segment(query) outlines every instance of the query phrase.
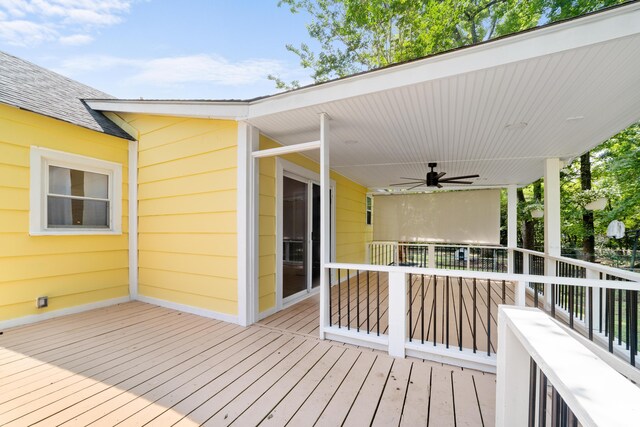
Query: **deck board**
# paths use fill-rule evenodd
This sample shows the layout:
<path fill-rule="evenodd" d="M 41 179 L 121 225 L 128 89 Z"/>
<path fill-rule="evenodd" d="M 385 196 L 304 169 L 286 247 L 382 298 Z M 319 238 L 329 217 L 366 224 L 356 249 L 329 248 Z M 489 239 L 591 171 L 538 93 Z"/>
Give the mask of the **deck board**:
<path fill-rule="evenodd" d="M 247 328 L 138 302 L 128 303 L 6 330 L 0 337 L 0 425 L 147 425 L 149 425 L 368 425 L 449 425 L 456 419 L 459 425 L 482 418 L 484 425 L 492 425 L 495 411 L 495 376 L 415 359 L 395 359 L 379 351 L 317 339 L 317 295 Z M 360 287 L 351 288 L 354 297 L 360 296 L 360 327 L 366 327 L 366 275 L 361 275 Z M 386 298 L 386 283 L 384 279 L 381 284 L 381 301 Z M 352 306 L 351 325 L 356 327 L 357 312 Z M 381 333 L 387 328 L 381 317 Z"/>

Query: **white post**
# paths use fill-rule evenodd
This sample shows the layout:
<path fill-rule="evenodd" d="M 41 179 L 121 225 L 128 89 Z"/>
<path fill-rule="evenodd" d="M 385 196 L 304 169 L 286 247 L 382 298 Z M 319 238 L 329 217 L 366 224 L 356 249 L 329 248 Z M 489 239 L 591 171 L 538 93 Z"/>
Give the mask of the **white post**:
<path fill-rule="evenodd" d="M 600 288 L 592 287 L 592 298 L 591 302 L 592 311 L 587 313 L 592 319 L 592 326 L 594 331 L 598 331 L 600 327 Z M 596 280 L 600 279 L 600 275 L 597 271 L 590 269 L 586 269 L 586 278 Z M 589 298 L 589 294 L 587 292 L 587 298 Z M 587 299 L 588 305 L 590 301 Z M 588 318 L 586 321 L 588 322 Z"/>
<path fill-rule="evenodd" d="M 435 247 L 433 244 L 429 244 L 428 247 L 428 268 L 432 268 L 432 269 L 436 268 L 436 254 Z"/>
<path fill-rule="evenodd" d="M 320 243 L 320 311 L 319 315 L 320 319 L 320 339 L 325 339 L 325 328 L 329 327 L 329 287 L 330 285 L 328 281 L 329 273 L 325 266 L 331 260 L 330 235 L 330 224 L 331 220 L 330 203 L 330 139 L 329 134 L 330 130 L 329 121 L 329 116 L 325 113 L 320 113 L 320 120 L 320 204 L 321 208 L 320 223 L 320 232 L 321 236 Z"/>
<path fill-rule="evenodd" d="M 513 248 L 517 247 L 517 189 L 515 185 L 511 185 L 507 187 L 507 236 L 508 258 L 508 273 L 513 274 L 515 270 L 514 265 L 514 253 Z"/>
<path fill-rule="evenodd" d="M 128 184 L 129 192 L 128 196 L 129 210 L 128 214 L 129 228 L 129 296 L 132 301 L 138 299 L 138 141 L 130 141 L 128 149 L 129 160 L 128 167 Z"/>
<path fill-rule="evenodd" d="M 560 177 L 561 161 L 557 158 L 545 159 L 544 182 L 544 244 L 545 254 L 553 256 L 561 256 L 561 222 L 560 199 Z M 545 275 L 555 277 L 556 275 L 556 262 L 550 259 L 546 259 L 545 264 Z M 547 311 L 551 308 L 551 284 L 545 284 L 544 306 Z"/>
<path fill-rule="evenodd" d="M 530 356 L 508 325 L 502 306 L 498 308 L 498 346 L 500 350 L 497 354 L 496 397 L 496 426 L 501 427 L 518 426 L 523 425 L 528 413 L 529 389 Z"/>
<path fill-rule="evenodd" d="M 255 243 L 257 239 L 257 214 L 258 210 L 257 201 L 258 192 L 257 181 L 258 176 L 257 167 L 257 160 L 253 159 L 252 152 L 258 149 L 259 135 L 259 130 L 244 122 L 238 122 L 238 154 L 237 189 L 237 230 L 238 246 L 237 250 L 238 262 L 238 323 L 243 326 L 251 325 L 255 320 L 257 308 L 257 264 L 257 247 Z"/>
<path fill-rule="evenodd" d="M 406 277 L 404 273 L 400 272 L 390 272 L 389 277 L 388 324 L 388 351 L 390 356 L 405 358 L 407 298 L 406 287 Z"/>

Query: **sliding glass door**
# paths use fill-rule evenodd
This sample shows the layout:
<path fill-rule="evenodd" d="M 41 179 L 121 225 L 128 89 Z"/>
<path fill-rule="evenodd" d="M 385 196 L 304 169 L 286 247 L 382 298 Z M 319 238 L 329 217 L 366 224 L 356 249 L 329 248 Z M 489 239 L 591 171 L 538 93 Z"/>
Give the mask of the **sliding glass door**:
<path fill-rule="evenodd" d="M 285 302 L 304 296 L 320 285 L 320 186 L 315 181 L 287 174 L 283 176 L 282 219 L 282 297 Z"/>

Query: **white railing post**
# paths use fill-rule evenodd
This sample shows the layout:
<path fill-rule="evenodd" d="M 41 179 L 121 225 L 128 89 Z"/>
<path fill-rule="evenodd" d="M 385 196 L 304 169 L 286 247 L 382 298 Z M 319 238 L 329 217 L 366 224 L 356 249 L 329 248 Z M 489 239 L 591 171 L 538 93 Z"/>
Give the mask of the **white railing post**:
<path fill-rule="evenodd" d="M 530 273 L 530 256 L 527 252 L 523 252 L 523 275 L 529 275 Z M 527 287 L 529 286 L 529 282 L 524 282 Z"/>
<path fill-rule="evenodd" d="M 405 273 L 399 272 L 390 272 L 389 274 L 388 323 L 388 352 L 390 356 L 405 358 L 407 302 L 406 283 L 406 277 Z"/>
<path fill-rule="evenodd" d="M 435 247 L 433 244 L 429 244 L 428 247 L 428 268 L 436 268 L 436 254 Z"/>
<path fill-rule="evenodd" d="M 467 247 L 469 248 L 465 248 L 463 253 L 467 254 L 466 255 L 466 270 L 471 270 L 471 247 Z M 482 254 L 482 249 L 480 249 L 480 254 Z"/>
<path fill-rule="evenodd" d="M 394 242 L 394 254 L 395 252 L 394 261 L 394 265 L 398 266 L 399 264 L 399 251 L 400 247 L 398 242 Z"/>
<path fill-rule="evenodd" d="M 329 327 L 330 322 L 329 315 L 329 290 L 330 284 L 328 279 L 330 271 L 325 265 L 331 261 L 330 230 L 331 226 L 330 201 L 330 175 L 329 136 L 329 116 L 325 113 L 320 113 L 320 203 L 321 207 L 320 220 L 320 275 L 319 334 L 320 339 L 325 339 L 325 329 Z"/>
<path fill-rule="evenodd" d="M 371 264 L 371 252 L 372 242 L 369 242 L 365 243 L 365 264 Z"/>
<path fill-rule="evenodd" d="M 526 289 L 527 283 L 523 281 L 517 281 L 515 285 L 514 300 L 514 305 L 522 307 L 526 307 Z"/>
<path fill-rule="evenodd" d="M 523 420 L 528 412 L 529 390 L 530 357 L 528 353 L 508 326 L 502 305 L 498 310 L 498 344 L 499 350 L 497 354 L 496 395 L 496 426 L 503 427 L 523 425 Z"/>
<path fill-rule="evenodd" d="M 594 331 L 598 331 L 600 328 L 600 288 L 591 287 L 592 291 L 592 300 L 590 301 L 587 299 L 587 307 L 591 306 L 591 312 L 588 312 L 588 316 L 592 319 L 592 326 Z M 597 271 L 590 269 L 586 269 L 586 279 L 593 279 L 597 280 L 601 278 Z M 589 299 L 589 294 L 587 291 L 587 297 Z"/>

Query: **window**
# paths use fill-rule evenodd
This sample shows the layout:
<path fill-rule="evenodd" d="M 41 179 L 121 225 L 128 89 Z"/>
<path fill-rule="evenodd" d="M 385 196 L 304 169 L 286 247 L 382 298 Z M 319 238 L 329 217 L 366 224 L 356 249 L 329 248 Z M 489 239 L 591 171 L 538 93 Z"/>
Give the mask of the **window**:
<path fill-rule="evenodd" d="M 122 173 L 120 164 L 36 147 L 31 147 L 31 196 L 30 235 L 49 234 L 121 234 L 121 219 L 122 205 L 121 201 Z"/>
<path fill-rule="evenodd" d="M 372 197 L 368 195 L 366 197 L 366 225 L 372 225 Z"/>

